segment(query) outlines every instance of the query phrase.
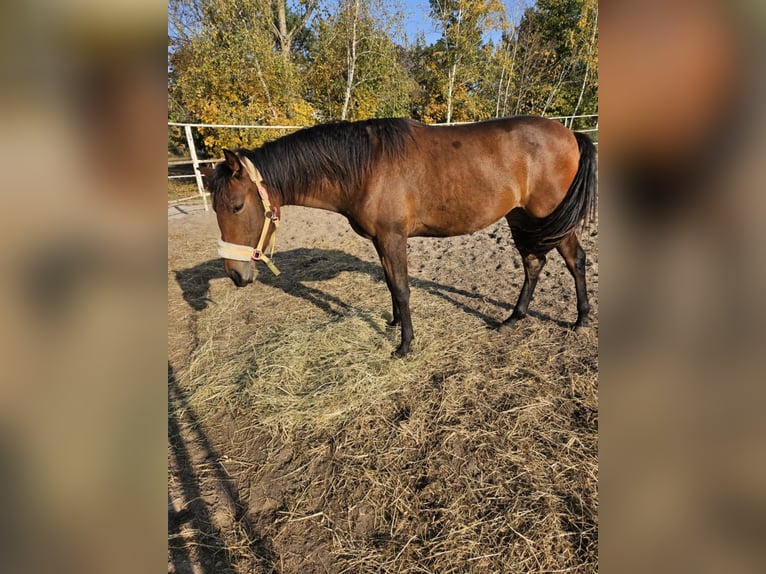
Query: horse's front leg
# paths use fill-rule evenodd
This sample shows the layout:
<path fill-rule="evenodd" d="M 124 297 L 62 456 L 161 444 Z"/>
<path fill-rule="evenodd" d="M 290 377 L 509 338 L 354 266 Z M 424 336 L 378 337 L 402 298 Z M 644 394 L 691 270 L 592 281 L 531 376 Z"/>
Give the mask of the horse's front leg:
<path fill-rule="evenodd" d="M 393 306 L 393 318 L 392 325 L 396 325 L 398 321 L 401 326 L 401 343 L 392 356 L 402 357 L 408 354 L 414 336 L 409 306 L 410 289 L 408 283 L 407 258 L 407 239 L 405 234 L 382 234 L 372 240 L 380 257 L 388 286 L 391 293 Z"/>
<path fill-rule="evenodd" d="M 385 265 L 384 268 L 384 275 L 387 286 L 391 295 L 392 303 L 392 320 L 386 322 L 386 329 L 394 329 L 401 325 L 401 318 L 398 304 L 397 302 L 389 275 L 385 270 Z M 372 240 L 381 261 L 383 261 L 383 255 L 379 247 L 379 244 L 377 240 Z"/>

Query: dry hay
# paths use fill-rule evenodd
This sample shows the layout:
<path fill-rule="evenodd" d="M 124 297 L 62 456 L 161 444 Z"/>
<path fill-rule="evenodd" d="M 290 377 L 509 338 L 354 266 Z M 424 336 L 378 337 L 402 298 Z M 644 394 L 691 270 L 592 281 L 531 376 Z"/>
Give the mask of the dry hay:
<path fill-rule="evenodd" d="M 316 572 L 595 572 L 597 568 L 597 333 L 575 334 L 565 322 L 575 318 L 572 282 L 561 264 L 543 278 L 532 308 L 541 310 L 506 337 L 487 325 L 506 316 L 517 289 L 498 294 L 499 275 L 483 274 L 477 284 L 476 267 L 486 266 L 477 254 L 501 243 L 510 250 L 510 241 L 502 226 L 449 244 L 415 240 L 411 253 L 413 314 L 416 336 L 413 354 L 402 361 L 389 358 L 400 334 L 384 328 L 391 302 L 369 246 L 338 229 L 335 219 L 318 225 L 319 211 L 294 216 L 309 228 L 304 235 L 282 237 L 279 280 L 262 274 L 254 286 L 237 290 L 224 278 L 208 244 L 215 235 L 171 229 L 169 274 L 170 508 L 170 567 L 176 571 L 309 573 Z M 585 238 L 590 261 L 596 258 L 592 237 Z M 517 283 L 524 275 L 518 270 L 510 272 Z"/>

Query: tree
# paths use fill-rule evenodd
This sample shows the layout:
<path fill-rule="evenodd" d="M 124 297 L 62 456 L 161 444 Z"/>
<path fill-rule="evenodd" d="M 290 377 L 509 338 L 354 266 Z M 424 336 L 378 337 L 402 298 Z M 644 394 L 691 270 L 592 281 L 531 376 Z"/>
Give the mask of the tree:
<path fill-rule="evenodd" d="M 331 11 L 327 11 L 319 20 L 315 40 L 311 47 L 311 59 L 307 76 L 310 87 L 310 99 L 323 118 L 358 119 L 373 117 L 407 115 L 409 107 L 410 93 L 415 88 L 402 63 L 402 49 L 392 41 L 391 23 L 397 19 L 391 16 L 386 6 L 382 4 L 373 5 L 369 0 L 340 0 Z"/>
<path fill-rule="evenodd" d="M 444 121 L 449 122 L 453 121 L 455 102 L 460 101 L 463 107 L 459 120 L 471 115 L 468 108 L 477 107 L 471 100 L 481 79 L 482 63 L 486 60 L 484 51 L 483 32 L 497 25 L 503 6 L 496 0 L 430 0 L 431 16 L 437 23 L 440 28 L 442 35 L 430 53 L 435 62 L 434 72 L 441 78 L 442 90 L 440 95 L 444 105 Z"/>
<path fill-rule="evenodd" d="M 598 9 L 596 0 L 539 0 L 530 7 L 527 0 L 514 0 L 525 8 L 519 19 L 507 13 L 501 0 L 429 0 L 430 14 L 441 36 L 429 45 L 421 35 L 410 47 L 397 44 L 398 0 L 288 0 L 169 0 L 168 105 L 170 119 L 208 123 L 275 124 L 308 125 L 324 120 L 409 115 L 427 122 L 471 121 L 488 117 L 515 114 L 562 115 L 595 113 L 598 105 Z M 250 130 L 234 131 L 200 130 L 199 136 L 214 154 L 224 146 L 253 146 L 274 135 Z"/>
<path fill-rule="evenodd" d="M 296 57 L 285 58 L 284 49 L 288 44 L 279 45 L 280 35 L 276 32 L 274 6 L 268 0 L 174 0 L 171 4 L 171 23 L 178 32 L 169 38 L 169 96 L 186 114 L 185 120 L 192 119 L 205 123 L 275 124 L 287 123 L 304 124 L 314 121 L 313 109 L 301 96 L 304 91 Z M 225 146 L 254 146 L 267 137 L 252 130 L 227 131 L 201 130 L 206 147 L 218 150 Z M 292 42 L 297 33 L 295 27 L 287 29 Z"/>
<path fill-rule="evenodd" d="M 276 18 L 272 17 L 271 21 L 273 31 L 277 40 L 283 59 L 286 63 L 290 60 L 292 53 L 292 47 L 294 38 L 306 27 L 314 11 L 318 5 L 318 0 L 299 0 L 300 11 L 292 13 L 288 11 L 287 0 L 272 0 L 266 4 L 272 8 L 272 14 L 276 12 Z"/>
<path fill-rule="evenodd" d="M 532 113 L 544 115 L 571 115 L 576 111 L 593 113 L 597 108 L 597 35 L 597 0 L 538 0 L 536 7 L 526 9 L 513 41 L 516 51 L 515 63 L 517 67 L 516 103 L 514 113 Z"/>
<path fill-rule="evenodd" d="M 584 66 L 578 97 L 571 115 L 578 115 L 584 102 L 588 107 L 588 112 L 593 113 L 597 102 L 598 80 L 597 74 L 598 68 L 598 5 L 597 0 L 586 0 L 578 25 L 580 38 L 591 36 L 586 45 L 579 44 L 578 55 Z M 586 90 L 588 91 L 586 101 Z M 569 126 L 572 127 L 572 121 Z"/>

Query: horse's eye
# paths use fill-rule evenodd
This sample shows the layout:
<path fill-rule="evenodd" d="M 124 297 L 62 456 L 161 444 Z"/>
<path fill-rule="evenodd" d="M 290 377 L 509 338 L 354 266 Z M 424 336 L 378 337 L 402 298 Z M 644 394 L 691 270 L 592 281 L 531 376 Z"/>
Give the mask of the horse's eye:
<path fill-rule="evenodd" d="M 243 207 L 244 207 L 244 203 L 243 203 L 233 207 L 233 213 L 236 214 L 237 214 L 242 211 Z"/>

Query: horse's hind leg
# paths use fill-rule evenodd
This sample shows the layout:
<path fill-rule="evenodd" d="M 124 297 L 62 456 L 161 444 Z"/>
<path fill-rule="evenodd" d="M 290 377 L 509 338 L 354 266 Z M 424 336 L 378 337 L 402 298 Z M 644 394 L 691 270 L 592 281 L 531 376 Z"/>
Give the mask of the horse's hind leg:
<path fill-rule="evenodd" d="M 546 261 L 546 255 L 544 254 L 529 252 L 527 253 L 521 252 L 525 275 L 525 280 L 513 311 L 510 317 L 503 322 L 500 327 L 502 329 L 512 328 L 518 320 L 526 317 L 529 305 L 541 271 Z"/>
<path fill-rule="evenodd" d="M 577 306 L 578 316 L 575 325 L 576 329 L 587 327 L 589 324 L 589 318 L 590 306 L 588 300 L 586 285 L 585 264 L 586 257 L 584 251 L 580 245 L 575 233 L 573 232 L 559 243 L 556 248 L 563 258 L 568 269 L 574 278 L 577 300 Z"/>

